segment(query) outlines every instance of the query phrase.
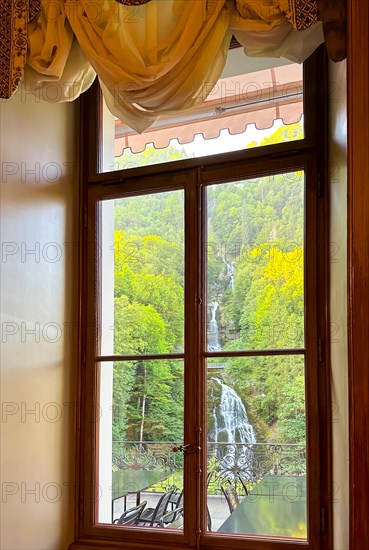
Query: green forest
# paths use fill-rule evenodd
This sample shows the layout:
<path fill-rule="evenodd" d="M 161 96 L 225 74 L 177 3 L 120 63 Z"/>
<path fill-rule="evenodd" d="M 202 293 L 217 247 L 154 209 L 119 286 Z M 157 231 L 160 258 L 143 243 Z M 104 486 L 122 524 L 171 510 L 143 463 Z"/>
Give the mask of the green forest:
<path fill-rule="evenodd" d="M 207 257 L 208 345 L 215 345 L 218 351 L 300 348 L 304 345 L 303 245 L 304 225 L 304 174 L 295 172 L 210 186 L 207 190 Z M 184 352 L 184 192 L 179 190 L 115 200 L 115 233 L 114 237 L 115 269 L 114 354 L 156 354 Z M 241 398 L 259 442 L 305 443 L 304 361 L 302 356 L 281 356 L 230 358 L 209 360 L 209 379 L 215 375 L 236 391 Z M 113 441 L 181 441 L 183 437 L 183 360 L 119 361 L 114 366 L 113 404 Z M 301 134 L 300 124 L 280 128 L 260 145 L 295 139 Z M 185 157 L 185 151 L 172 147 L 163 152 L 162 160 Z M 161 152 L 154 149 L 143 152 L 145 165 L 151 154 L 156 163 Z"/>

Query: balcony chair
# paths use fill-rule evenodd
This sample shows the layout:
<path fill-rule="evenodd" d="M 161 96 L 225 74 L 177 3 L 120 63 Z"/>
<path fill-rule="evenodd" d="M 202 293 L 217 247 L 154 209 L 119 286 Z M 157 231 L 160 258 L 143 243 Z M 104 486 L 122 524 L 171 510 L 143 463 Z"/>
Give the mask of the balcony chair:
<path fill-rule="evenodd" d="M 149 526 L 156 526 L 160 525 L 160 522 L 162 518 L 167 511 L 168 504 L 173 493 L 173 491 L 169 491 L 171 492 L 164 493 L 159 500 L 155 508 L 146 508 L 142 514 L 141 513 L 140 519 L 138 524 L 142 526 L 148 525 Z"/>
<path fill-rule="evenodd" d="M 141 515 L 148 501 L 144 501 L 135 507 L 125 511 L 119 518 L 113 521 L 114 524 L 123 525 L 137 525 Z"/>
<path fill-rule="evenodd" d="M 181 506 L 182 505 L 183 497 L 183 488 L 181 492 L 174 490 L 170 499 L 169 502 L 170 505 L 172 510 L 174 510 Z"/>
<path fill-rule="evenodd" d="M 160 523 L 160 527 L 175 529 L 182 529 L 184 521 L 183 511 L 183 507 L 181 506 L 176 508 L 176 509 L 172 511 L 168 511 L 161 519 Z"/>
<path fill-rule="evenodd" d="M 230 480 L 228 480 L 223 484 L 221 485 L 221 489 L 226 499 L 230 512 L 231 514 L 238 507 L 239 503 L 239 498 L 237 493 L 233 485 Z"/>
<path fill-rule="evenodd" d="M 248 489 L 246 485 L 245 481 L 241 475 L 240 472 L 237 472 L 237 475 L 236 480 L 239 481 L 244 491 L 246 497 L 248 494 Z"/>

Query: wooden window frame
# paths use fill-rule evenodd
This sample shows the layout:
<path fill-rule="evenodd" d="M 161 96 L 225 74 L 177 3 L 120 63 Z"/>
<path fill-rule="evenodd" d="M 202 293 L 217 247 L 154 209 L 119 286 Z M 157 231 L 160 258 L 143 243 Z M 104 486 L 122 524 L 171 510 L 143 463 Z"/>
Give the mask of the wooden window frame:
<path fill-rule="evenodd" d="M 241 535 L 230 538 L 221 534 L 203 534 L 200 549 L 213 550 L 223 547 L 226 541 L 229 547 L 247 550 L 265 550 L 272 548 L 289 549 L 330 550 L 332 540 L 331 501 L 332 472 L 331 467 L 330 392 L 329 359 L 329 321 L 327 312 L 329 271 L 328 254 L 327 147 L 327 60 L 321 48 L 304 65 L 304 84 L 305 138 L 301 140 L 195 159 L 106 173 L 100 172 L 101 163 L 102 123 L 101 92 L 96 84 L 82 99 L 81 104 L 80 268 L 79 276 L 80 320 L 77 427 L 76 539 L 69 550 L 127 548 L 161 550 L 175 548 L 196 548 L 196 533 L 190 533 L 186 546 L 180 543 L 176 534 L 154 534 L 158 543 L 146 543 L 131 529 L 123 529 L 95 523 L 96 475 L 97 446 L 91 421 L 87 419 L 88 411 L 93 409 L 98 391 L 97 378 L 90 378 L 88 365 L 96 361 L 94 347 L 91 343 L 91 324 L 96 322 L 95 300 L 91 296 L 89 281 L 93 269 L 95 281 L 99 279 L 94 260 L 95 243 L 100 231 L 97 201 L 102 198 L 114 198 L 124 192 L 137 193 L 137 180 L 146 181 L 146 189 L 160 189 L 160 177 L 173 180 L 173 188 L 178 187 L 178 178 L 183 178 L 190 192 L 198 193 L 196 180 L 205 185 L 235 180 L 238 176 L 245 178 L 263 174 L 267 170 L 278 173 L 307 166 L 316 181 L 305 187 L 314 193 L 315 238 L 306 242 L 316 260 L 317 267 L 312 274 L 308 265 L 305 277 L 313 277 L 316 282 L 316 295 L 312 299 L 311 306 L 316 313 L 316 340 L 310 344 L 315 349 L 314 388 L 306 387 L 308 400 L 310 391 L 316 392 L 319 398 L 313 409 L 308 409 L 319 426 L 320 432 L 313 449 L 319 456 L 316 462 L 315 475 L 319 477 L 320 494 L 316 495 L 316 487 L 310 486 L 309 499 L 314 528 L 308 535 L 309 541 L 274 539 L 257 536 Z M 200 278 L 198 265 L 205 260 L 195 255 L 188 266 L 190 277 Z M 201 331 L 202 321 L 194 311 L 193 333 L 188 338 L 196 339 L 196 334 Z M 197 215 L 188 213 L 191 218 L 191 228 L 203 222 Z M 199 384 L 198 392 L 205 399 L 205 388 Z M 192 201 L 202 200 L 200 195 Z M 203 524 L 206 519 L 199 517 Z"/>
<path fill-rule="evenodd" d="M 369 538 L 369 500 L 367 491 L 362 489 L 369 485 L 369 425 L 368 421 L 369 407 L 368 395 L 369 391 L 369 294 L 368 290 L 369 270 L 369 214 L 368 210 L 369 198 L 369 161 L 367 152 L 369 148 L 369 75 L 368 71 L 369 57 L 369 2 L 351 0 L 347 2 L 348 19 L 347 96 L 348 134 L 348 368 L 350 451 L 350 481 L 350 550 L 360 550 Z"/>

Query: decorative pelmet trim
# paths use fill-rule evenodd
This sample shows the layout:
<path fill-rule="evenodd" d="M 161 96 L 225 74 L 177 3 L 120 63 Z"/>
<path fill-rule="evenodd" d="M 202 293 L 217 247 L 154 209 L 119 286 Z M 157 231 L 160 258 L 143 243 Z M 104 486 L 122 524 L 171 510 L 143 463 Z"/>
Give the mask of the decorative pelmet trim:
<path fill-rule="evenodd" d="M 143 5 L 149 2 L 151 0 L 116 0 L 118 3 L 130 6 L 141 5 Z"/>
<path fill-rule="evenodd" d="M 0 98 L 5 99 L 10 98 L 17 88 L 19 83 L 23 76 L 26 58 L 27 48 L 27 31 L 28 21 L 37 15 L 40 9 L 40 0 L 2 0 L 2 14 L 0 20 Z"/>
<path fill-rule="evenodd" d="M 294 0 L 295 7 L 295 11 L 296 15 L 295 26 L 296 30 L 304 30 L 308 28 L 314 24 L 318 21 L 318 17 L 317 0 Z"/>
<path fill-rule="evenodd" d="M 35 17 L 37 16 L 40 11 L 41 7 L 41 0 L 29 0 L 29 21 L 30 21 Z"/>
<path fill-rule="evenodd" d="M 279 0 L 278 2 L 283 13 L 294 29 L 300 31 L 307 29 L 318 21 L 318 13 L 317 0 Z"/>

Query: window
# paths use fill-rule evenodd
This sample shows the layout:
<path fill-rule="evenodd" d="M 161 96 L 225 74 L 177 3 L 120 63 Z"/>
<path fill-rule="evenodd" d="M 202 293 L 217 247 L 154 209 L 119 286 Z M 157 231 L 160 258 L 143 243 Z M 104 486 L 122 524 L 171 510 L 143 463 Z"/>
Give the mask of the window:
<path fill-rule="evenodd" d="M 304 111 L 303 136 L 298 134 L 296 125 L 275 130 L 261 145 L 215 155 L 111 171 L 101 150 L 101 104 L 97 88 L 83 104 L 84 142 L 82 302 L 81 347 L 81 411 L 79 532 L 81 540 L 93 540 L 96 547 L 139 548 L 258 548 L 329 548 L 329 470 L 327 434 L 328 382 L 325 347 L 327 341 L 325 267 L 324 127 L 317 129 L 324 119 L 324 86 L 317 85 L 317 76 L 322 74 L 323 61 L 317 53 L 304 66 Z"/>

